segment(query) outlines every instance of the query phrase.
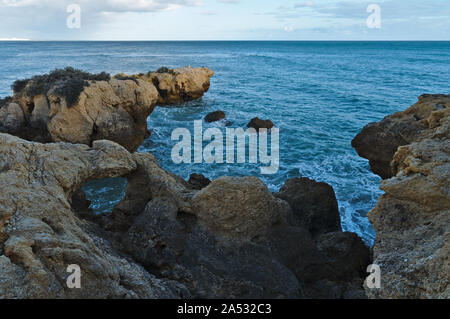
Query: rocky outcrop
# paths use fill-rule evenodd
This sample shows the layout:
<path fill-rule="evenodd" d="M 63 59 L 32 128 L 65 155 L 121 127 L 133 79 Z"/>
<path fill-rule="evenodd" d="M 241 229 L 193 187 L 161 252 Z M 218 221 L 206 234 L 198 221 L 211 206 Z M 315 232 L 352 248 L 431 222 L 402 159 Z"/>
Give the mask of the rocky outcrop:
<path fill-rule="evenodd" d="M 369 218 L 375 228 L 377 236 L 373 250 L 375 263 L 381 267 L 382 275 L 381 289 L 367 289 L 368 296 L 375 298 L 446 298 L 450 297 L 449 279 L 450 267 L 449 258 L 450 226 L 449 222 L 450 204 L 450 95 L 424 95 L 419 98 L 419 102 L 404 112 L 397 113 L 376 124 L 372 124 L 361 133 L 354 144 L 375 163 L 376 170 L 386 172 L 385 177 L 393 176 L 381 182 L 381 188 L 385 193 L 379 200 L 377 205 L 369 214 Z M 375 153 L 365 153 L 369 149 L 378 150 L 382 157 L 375 157 Z M 373 139 L 365 136 L 369 131 L 375 134 Z M 363 144 L 364 140 L 370 144 Z M 397 145 L 400 140 L 402 145 Z"/>
<path fill-rule="evenodd" d="M 364 297 L 362 283 L 366 266 L 369 262 L 369 251 L 358 237 L 349 233 L 323 231 L 320 236 L 313 237 L 309 231 L 297 223 L 289 203 L 275 197 L 259 179 L 253 177 L 237 178 L 225 177 L 214 181 L 201 190 L 196 190 L 183 179 L 161 169 L 151 154 L 132 154 L 114 142 L 106 141 L 95 141 L 92 147 L 65 143 L 43 144 L 25 141 L 7 134 L 0 134 L 0 184 L 3 190 L 0 195 L 0 297 L 11 298 L 271 298 L 345 298 Z M 87 180 L 121 176 L 128 178 L 127 194 L 110 215 L 88 218 L 89 204 L 79 190 Z M 81 266 L 81 289 L 70 289 L 66 287 L 67 267 L 73 264 Z"/>
<path fill-rule="evenodd" d="M 15 84 L 15 94 L 13 99 L 0 108 L 0 131 L 16 135 L 29 140 L 41 142 L 66 142 L 91 145 L 93 141 L 105 139 L 116 142 L 132 151 L 136 150 L 148 135 L 147 119 L 157 104 L 177 103 L 200 98 L 209 88 L 210 78 L 214 73 L 208 69 L 187 67 L 173 70 L 169 73 L 149 73 L 145 75 L 128 76 L 121 74 L 111 78 L 106 76 L 92 75 L 74 69 L 56 70 L 48 75 L 35 77 Z"/>
<path fill-rule="evenodd" d="M 395 176 L 395 172 L 391 166 L 391 162 L 398 147 L 410 144 L 425 137 L 430 125 L 429 120 L 434 121 L 430 116 L 437 111 L 442 111 L 449 107 L 450 103 L 450 99 L 449 95 L 421 95 L 418 102 L 405 111 L 396 113 L 387 117 L 380 122 L 368 124 L 352 141 L 352 145 L 357 151 L 360 156 L 368 159 L 373 172 L 385 179 Z"/>
<path fill-rule="evenodd" d="M 83 145 L 59 144 L 43 144 L 28 142 L 6 134 L 0 134 L 0 185 L 2 189 L 0 193 L 0 298 L 173 298 L 179 296 L 178 292 L 184 289 L 176 283 L 159 279 L 149 273 L 141 266 L 122 255 L 106 240 L 101 235 L 102 231 L 87 221 L 78 219 L 72 210 L 70 201 L 74 193 L 88 180 L 125 175 L 135 171 L 136 165 L 133 156 L 122 147 L 110 141 L 95 141 L 92 148 Z M 68 266 L 73 264 L 80 265 L 82 276 L 82 289 L 69 289 L 66 284 Z"/>
<path fill-rule="evenodd" d="M 215 73 L 206 67 L 198 68 L 184 67 L 186 68 L 181 68 L 171 69 L 163 68 L 155 72 L 151 72 L 138 78 L 148 81 L 154 84 L 159 93 L 158 102 L 159 105 L 173 105 L 200 98 L 209 90 L 210 84 L 210 79 Z"/>

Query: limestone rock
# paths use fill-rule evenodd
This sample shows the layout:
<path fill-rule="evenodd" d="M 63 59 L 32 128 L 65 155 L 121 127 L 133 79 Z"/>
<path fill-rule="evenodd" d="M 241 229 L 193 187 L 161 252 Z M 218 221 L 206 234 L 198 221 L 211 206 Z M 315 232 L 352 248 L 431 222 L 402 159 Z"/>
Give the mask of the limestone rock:
<path fill-rule="evenodd" d="M 385 193 L 379 200 L 377 206 L 368 214 L 377 234 L 374 247 L 374 263 L 381 267 L 382 275 L 382 288 L 379 290 L 365 289 L 370 297 L 393 298 L 448 298 L 450 294 L 449 281 L 450 265 L 448 257 L 450 253 L 449 245 L 450 233 L 449 215 L 450 209 L 450 95 L 427 95 L 421 97 L 417 103 L 407 110 L 389 117 L 389 126 L 386 120 L 372 126 L 378 128 L 376 140 L 383 136 L 399 134 L 404 141 L 404 145 L 396 148 L 389 165 L 392 178 L 382 181 L 381 188 Z M 393 146 L 380 143 L 376 145 L 368 145 L 363 147 L 377 147 L 381 149 L 384 145 L 389 148 L 389 154 L 393 151 Z M 393 130 L 386 133 L 382 130 Z M 397 130 L 400 126 L 404 129 Z"/>
<path fill-rule="evenodd" d="M 141 77 L 141 79 L 148 81 L 156 86 L 159 93 L 158 104 L 161 105 L 171 105 L 189 101 L 201 98 L 209 89 L 210 85 L 210 79 L 215 73 L 206 67 L 198 68 L 184 67 L 186 68 L 178 68 L 171 70 L 168 69 L 163 72 L 152 72 Z"/>
<path fill-rule="evenodd" d="M 92 148 L 87 146 L 61 143 L 55 144 L 41 144 L 25 141 L 7 134 L 0 134 L 0 208 L 0 298 L 137 298 L 176 297 L 176 286 L 168 281 L 160 280 L 151 275 L 140 266 L 122 256 L 112 248 L 106 249 L 110 245 L 90 230 L 89 222 L 78 219 L 72 210 L 70 200 L 83 183 L 91 179 L 121 176 L 130 173 L 136 169 L 136 164 L 131 154 L 122 147 L 110 141 L 95 141 Z M 69 289 L 65 284 L 68 276 L 67 267 L 73 264 L 79 265 L 82 273 L 81 281 L 82 289 Z"/>
<path fill-rule="evenodd" d="M 450 95 L 421 95 L 418 102 L 405 111 L 396 113 L 387 117 L 383 120 L 377 123 L 368 124 L 352 141 L 352 145 L 357 151 L 360 156 L 368 159 L 373 172 L 385 179 L 395 176 L 390 164 L 399 146 L 404 146 L 421 139 L 431 124 L 427 121 L 435 121 L 433 113 L 438 114 L 447 110 L 450 105 Z"/>
<path fill-rule="evenodd" d="M 286 202 L 280 200 L 273 197 L 266 185 L 257 178 L 253 177 L 238 178 L 228 177 L 223 177 L 214 181 L 208 186 L 195 195 L 192 200 L 192 205 L 194 213 L 205 227 L 212 232 L 223 236 L 233 240 L 249 240 L 266 235 L 271 226 L 286 217 L 290 209 Z"/>
<path fill-rule="evenodd" d="M 174 69 L 174 74 L 152 74 L 137 76 L 128 76 L 121 74 L 107 80 L 85 81 L 86 85 L 82 89 L 80 94 L 70 104 L 67 96 L 61 96 L 59 82 L 44 84 L 53 85 L 45 94 L 30 95 L 29 90 L 35 80 L 30 80 L 19 92 L 15 92 L 13 100 L 0 107 L 0 132 L 10 133 L 25 139 L 44 143 L 51 142 L 68 142 L 76 144 L 92 145 L 92 141 L 107 139 L 118 143 L 131 151 L 136 151 L 148 135 L 147 119 L 157 104 L 178 103 L 199 98 L 209 89 L 210 78 L 214 73 L 206 68 L 188 68 Z M 72 94 L 76 89 L 72 88 L 68 94 Z M 70 68 L 71 72 L 81 72 Z M 54 72 L 65 72 L 58 70 Z"/>

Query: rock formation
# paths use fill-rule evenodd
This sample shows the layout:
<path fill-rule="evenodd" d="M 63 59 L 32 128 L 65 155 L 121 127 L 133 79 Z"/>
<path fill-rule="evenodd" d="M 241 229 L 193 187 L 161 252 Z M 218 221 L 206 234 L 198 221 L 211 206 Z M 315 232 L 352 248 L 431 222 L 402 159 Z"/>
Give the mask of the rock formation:
<path fill-rule="evenodd" d="M 418 102 L 404 112 L 400 112 L 386 118 L 381 122 L 368 125 L 355 139 L 353 144 L 362 156 L 369 158 L 372 169 L 386 179 L 381 182 L 381 188 L 385 193 L 380 199 L 375 209 L 370 212 L 369 217 L 376 231 L 377 236 L 373 250 L 374 254 L 374 263 L 381 267 L 382 275 L 381 289 L 366 289 L 369 297 L 394 298 L 448 298 L 450 294 L 449 281 L 450 265 L 449 261 L 450 251 L 450 218 L 450 95 L 422 95 Z"/>
<path fill-rule="evenodd" d="M 314 229 L 318 231 L 314 236 L 298 222 L 288 202 L 294 203 L 300 196 L 293 190 L 284 194 L 287 201 L 274 197 L 259 179 L 252 177 L 238 178 L 224 177 L 212 182 L 201 190 L 196 190 L 183 179 L 161 169 L 151 154 L 132 154 L 114 142 L 106 141 L 94 141 L 92 147 L 65 143 L 47 144 L 26 141 L 7 134 L 0 134 L 0 184 L 3 190 L 0 194 L 0 297 L 13 298 L 222 298 L 364 298 L 362 282 L 369 259 L 369 250 L 356 235 L 318 224 Z M 88 218 L 88 205 L 79 190 L 87 180 L 123 176 L 129 180 L 126 195 L 110 215 Z M 65 285 L 68 274 L 66 270 L 71 263 L 81 266 L 81 289 L 70 289 Z M 318 215 L 326 215 L 329 207 L 325 205 L 315 208 Z M 328 203 L 336 200 L 330 191 L 328 199 L 323 191 L 320 196 Z"/>
<path fill-rule="evenodd" d="M 268 120 L 263 120 L 256 117 L 257 118 L 253 118 L 248 124 L 247 127 L 249 128 L 253 128 L 258 131 L 263 128 L 268 129 L 270 129 L 274 127 L 274 123 L 272 121 Z"/>
<path fill-rule="evenodd" d="M 41 142 L 66 142 L 92 145 L 92 141 L 105 139 L 117 142 L 131 151 L 135 151 L 148 135 L 147 119 L 157 104 L 178 103 L 200 98 L 209 88 L 212 71 L 205 68 L 192 68 L 188 67 L 172 70 L 168 73 L 150 73 L 142 75 L 128 76 L 120 74 L 112 78 L 103 75 L 92 75 L 75 69 L 56 70 L 47 75 L 35 77 L 29 80 L 17 81 L 14 86 L 15 90 L 14 98 L 0 105 L 0 131 L 16 135 L 29 140 Z"/>
<path fill-rule="evenodd" d="M 219 111 L 212 112 L 206 115 L 205 117 L 205 121 L 209 123 L 216 122 L 226 118 L 226 114 L 222 111 L 219 110 Z"/>
<path fill-rule="evenodd" d="M 141 266 L 117 252 L 107 240 L 102 237 L 102 230 L 87 221 L 79 219 L 72 211 L 70 201 L 73 194 L 88 180 L 119 176 L 133 172 L 137 168 L 133 156 L 122 147 L 110 141 L 95 141 L 92 148 L 84 145 L 60 144 L 42 144 L 25 141 L 7 134 L 0 134 L 0 185 L 2 189 L 0 193 L 0 298 L 176 298 L 184 288 L 169 280 L 159 279 L 149 273 Z M 82 289 L 68 289 L 66 283 L 68 266 L 74 264 L 80 265 L 82 274 Z"/>

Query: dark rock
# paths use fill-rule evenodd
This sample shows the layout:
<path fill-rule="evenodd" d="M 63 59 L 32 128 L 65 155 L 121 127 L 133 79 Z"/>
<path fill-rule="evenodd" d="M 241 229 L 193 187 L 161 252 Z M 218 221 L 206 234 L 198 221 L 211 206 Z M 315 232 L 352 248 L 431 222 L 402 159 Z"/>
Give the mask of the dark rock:
<path fill-rule="evenodd" d="M 317 247 L 326 257 L 327 263 L 331 265 L 339 271 L 336 273 L 339 280 L 348 281 L 352 280 L 352 278 L 364 277 L 367 267 L 370 263 L 371 259 L 369 247 L 366 246 L 360 237 L 353 233 L 347 232 L 334 232 L 321 235 L 317 239 Z"/>
<path fill-rule="evenodd" d="M 247 127 L 256 129 L 257 131 L 262 128 L 270 129 L 274 127 L 274 123 L 272 121 L 268 120 L 262 120 L 257 117 L 255 118 L 254 118 L 248 123 Z"/>
<path fill-rule="evenodd" d="M 211 180 L 210 180 L 203 175 L 201 174 L 191 174 L 189 179 L 188 182 L 189 185 L 192 189 L 197 190 L 201 190 L 206 187 L 211 183 Z"/>
<path fill-rule="evenodd" d="M 340 217 L 337 200 L 333 189 L 329 184 L 316 182 L 307 178 L 295 178 L 286 181 L 276 196 L 288 202 L 293 210 L 296 225 L 303 227 L 309 230 L 314 237 L 324 233 L 332 232 L 341 230 Z"/>
<path fill-rule="evenodd" d="M 214 122 L 219 121 L 226 118 L 226 114 L 222 111 L 218 110 L 218 111 L 213 112 L 206 115 L 205 120 L 206 122 L 210 123 Z"/>

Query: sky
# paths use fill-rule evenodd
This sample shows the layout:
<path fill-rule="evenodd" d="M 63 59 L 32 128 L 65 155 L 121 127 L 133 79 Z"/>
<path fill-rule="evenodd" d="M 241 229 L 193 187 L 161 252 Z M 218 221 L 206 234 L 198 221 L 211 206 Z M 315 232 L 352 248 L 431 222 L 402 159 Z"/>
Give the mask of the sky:
<path fill-rule="evenodd" d="M 450 0 L 280 0 L 276 1 L 262 0 L 0 0 L 0 40 L 18 39 L 41 40 L 450 40 Z"/>

